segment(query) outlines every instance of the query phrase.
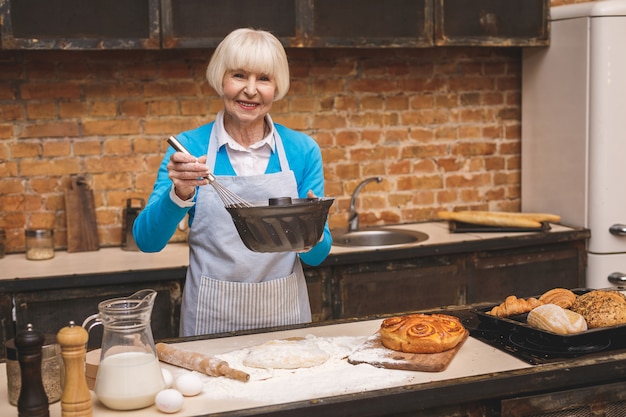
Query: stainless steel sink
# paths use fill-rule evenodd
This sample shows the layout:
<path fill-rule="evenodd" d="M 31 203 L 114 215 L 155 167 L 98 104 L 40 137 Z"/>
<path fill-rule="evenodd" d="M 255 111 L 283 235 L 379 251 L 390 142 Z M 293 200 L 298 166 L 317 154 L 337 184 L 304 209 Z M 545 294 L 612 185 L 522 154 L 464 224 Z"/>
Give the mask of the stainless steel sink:
<path fill-rule="evenodd" d="M 380 228 L 375 228 L 346 232 L 348 231 L 333 233 L 333 244 L 338 246 L 351 247 L 383 247 L 412 244 L 424 241 L 428 239 L 428 235 L 422 232 L 404 229 Z"/>

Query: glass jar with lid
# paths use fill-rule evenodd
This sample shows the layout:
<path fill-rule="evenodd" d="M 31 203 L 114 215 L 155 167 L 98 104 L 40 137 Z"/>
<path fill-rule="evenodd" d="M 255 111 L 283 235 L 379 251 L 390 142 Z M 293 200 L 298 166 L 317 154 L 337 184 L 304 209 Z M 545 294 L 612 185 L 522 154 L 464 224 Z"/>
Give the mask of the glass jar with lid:
<path fill-rule="evenodd" d="M 26 258 L 30 260 L 44 260 L 53 258 L 55 254 L 54 251 L 53 229 L 28 229 L 25 231 L 26 247 Z"/>

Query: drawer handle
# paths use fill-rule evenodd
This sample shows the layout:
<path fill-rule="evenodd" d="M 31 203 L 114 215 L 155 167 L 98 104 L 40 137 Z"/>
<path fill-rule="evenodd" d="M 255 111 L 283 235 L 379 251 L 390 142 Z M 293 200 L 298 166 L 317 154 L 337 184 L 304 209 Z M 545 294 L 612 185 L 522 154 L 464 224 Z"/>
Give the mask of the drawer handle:
<path fill-rule="evenodd" d="M 615 224 L 611 226 L 610 225 L 609 232 L 612 234 L 618 236 L 622 236 L 626 235 L 626 225 L 622 224 Z"/>
<path fill-rule="evenodd" d="M 612 283 L 612 284 L 616 284 L 620 285 L 626 283 L 626 274 L 619 272 L 614 272 L 608 275 L 608 281 Z"/>

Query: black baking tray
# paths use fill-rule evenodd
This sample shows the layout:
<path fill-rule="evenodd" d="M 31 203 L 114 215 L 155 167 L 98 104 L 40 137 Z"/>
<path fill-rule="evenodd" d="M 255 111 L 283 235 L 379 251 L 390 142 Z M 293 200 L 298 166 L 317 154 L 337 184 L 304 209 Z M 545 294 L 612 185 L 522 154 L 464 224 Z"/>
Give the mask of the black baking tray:
<path fill-rule="evenodd" d="M 610 344 L 612 340 L 617 340 L 626 337 L 626 324 L 622 325 L 592 329 L 574 334 L 563 335 L 540 329 L 528 325 L 526 321 L 528 314 L 517 315 L 506 318 L 500 318 L 486 313 L 498 304 L 473 309 L 472 312 L 477 315 L 480 321 L 485 324 L 498 328 L 502 331 L 521 336 L 540 345 L 548 346 L 558 348 L 574 348 L 588 346 L 594 346 Z M 591 289 L 571 289 L 577 296 L 593 290 Z M 621 287 L 604 289 L 607 291 L 619 291 Z"/>
<path fill-rule="evenodd" d="M 454 221 L 449 221 L 449 231 L 453 233 L 473 233 L 506 232 L 543 232 L 551 229 L 549 222 L 542 222 L 541 227 L 533 228 L 512 227 L 494 226 L 483 225 Z"/>

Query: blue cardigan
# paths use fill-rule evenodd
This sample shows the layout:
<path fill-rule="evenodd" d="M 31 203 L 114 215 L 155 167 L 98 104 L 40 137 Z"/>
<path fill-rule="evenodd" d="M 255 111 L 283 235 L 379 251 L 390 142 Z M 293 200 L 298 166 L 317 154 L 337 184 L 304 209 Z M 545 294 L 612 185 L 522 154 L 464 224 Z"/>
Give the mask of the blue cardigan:
<path fill-rule="evenodd" d="M 189 213 L 189 227 L 193 227 L 194 207 L 181 207 L 171 200 L 170 195 L 172 183 L 168 176 L 167 165 L 175 149 L 169 147 L 161 163 L 153 190 L 146 205 L 134 222 L 133 233 L 135 241 L 140 250 L 146 252 L 157 252 L 163 249 L 173 235 L 180 221 Z M 299 198 L 305 198 L 310 189 L 319 197 L 324 196 L 324 181 L 322 160 L 320 148 L 311 137 L 278 124 L 273 124 L 282 139 L 287 159 L 296 179 Z M 210 135 L 214 122 L 213 122 L 182 133 L 176 137 L 192 154 L 199 157 L 207 154 Z M 328 223 L 325 224 L 323 240 L 306 253 L 298 254 L 304 263 L 315 266 L 321 263 L 328 255 L 332 242 Z M 214 171 L 214 175 L 236 175 L 228 157 L 225 147 L 219 149 L 216 159 Z M 280 164 L 277 153 L 273 152 L 267 165 L 266 174 L 280 172 Z"/>

